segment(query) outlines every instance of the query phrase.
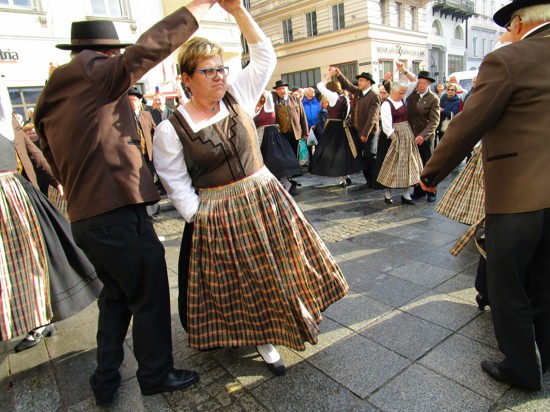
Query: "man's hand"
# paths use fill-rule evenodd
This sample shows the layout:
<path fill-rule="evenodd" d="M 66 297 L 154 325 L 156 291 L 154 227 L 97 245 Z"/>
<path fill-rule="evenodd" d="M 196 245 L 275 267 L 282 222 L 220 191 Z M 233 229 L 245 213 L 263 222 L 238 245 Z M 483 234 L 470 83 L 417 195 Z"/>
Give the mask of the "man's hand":
<path fill-rule="evenodd" d="M 218 0 L 217 2 L 227 13 L 231 14 L 242 7 L 244 7 L 241 0 Z"/>
<path fill-rule="evenodd" d="M 366 142 L 368 141 L 368 137 L 362 136 L 360 136 L 360 140 L 365 143 Z"/>
<path fill-rule="evenodd" d="M 404 63 L 400 61 L 396 61 L 396 64 L 395 62 L 397 69 L 400 71 L 403 67 L 404 69 Z"/>
<path fill-rule="evenodd" d="M 58 184 L 56 188 L 56 190 L 61 198 L 64 198 L 64 190 L 61 184 Z"/>
<path fill-rule="evenodd" d="M 436 193 L 437 191 L 437 187 L 432 187 L 428 186 L 421 181 L 423 180 L 420 180 L 419 183 L 420 187 L 426 192 L 432 193 Z"/>
<path fill-rule="evenodd" d="M 339 69 L 337 67 L 331 66 L 330 65 L 328 72 L 330 77 L 334 77 L 339 75 L 340 73 Z"/>
<path fill-rule="evenodd" d="M 415 139 L 416 144 L 418 145 L 422 145 L 425 141 L 423 137 L 419 135 Z"/>

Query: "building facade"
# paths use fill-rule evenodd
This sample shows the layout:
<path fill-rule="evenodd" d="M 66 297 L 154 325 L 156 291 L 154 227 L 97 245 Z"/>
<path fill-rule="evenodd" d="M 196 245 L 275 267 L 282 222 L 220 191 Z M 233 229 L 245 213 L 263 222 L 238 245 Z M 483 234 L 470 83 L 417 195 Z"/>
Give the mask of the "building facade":
<path fill-rule="evenodd" d="M 27 118 L 27 109 L 35 104 L 48 76 L 50 65 L 56 66 L 68 62 L 70 58 L 69 52 L 56 49 L 55 44 L 70 43 L 71 21 L 108 19 L 114 22 L 121 42 L 134 43 L 142 33 L 166 15 L 182 5 L 181 1 L 165 0 L 0 0 L 0 72 L 7 84 L 14 110 Z M 203 20 L 197 35 L 215 39 L 223 39 L 228 64 L 238 71 L 241 67 L 241 55 L 240 36 L 237 26 L 221 8 L 215 6 Z M 152 95 L 157 88 L 169 96 L 175 96 L 177 69 L 175 53 L 141 79 L 137 86 L 146 94 Z"/>
<path fill-rule="evenodd" d="M 378 81 L 382 80 L 386 72 L 393 72 L 397 76 L 395 61 L 399 60 L 404 62 L 406 66 L 415 71 L 428 68 L 429 50 L 427 45 L 428 29 L 425 1 L 406 1 L 384 0 L 380 1 L 342 0 L 251 0 L 246 2 L 251 13 L 273 43 L 278 57 L 278 64 L 271 80 L 271 84 L 280 79 L 298 87 L 314 86 L 323 78 L 331 65 L 338 66 L 347 78 L 354 79 L 360 72 L 370 72 Z M 246 65 L 247 55 L 243 56 Z"/>

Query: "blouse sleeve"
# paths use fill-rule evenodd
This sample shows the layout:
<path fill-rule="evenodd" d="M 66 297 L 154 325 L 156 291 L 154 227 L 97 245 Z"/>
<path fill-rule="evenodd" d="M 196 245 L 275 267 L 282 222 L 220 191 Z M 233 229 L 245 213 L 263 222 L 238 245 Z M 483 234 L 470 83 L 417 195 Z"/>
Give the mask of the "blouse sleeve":
<path fill-rule="evenodd" d="M 382 128 L 385 135 L 389 138 L 390 135 L 394 132 L 394 128 L 392 127 L 393 121 L 390 104 L 386 101 L 382 103 L 381 108 L 381 112 Z"/>
<path fill-rule="evenodd" d="M 330 107 L 334 107 L 336 105 L 339 96 L 338 93 L 328 90 L 324 82 L 319 82 L 317 85 L 318 90 L 328 99 Z"/>
<path fill-rule="evenodd" d="M 270 40 L 266 39 L 264 42 L 256 44 L 250 44 L 250 63 L 247 67 L 237 74 L 234 81 L 228 82 L 228 90 L 244 110 L 253 117 L 255 114 L 255 107 L 269 80 L 275 68 L 277 62 L 275 52 Z"/>
<path fill-rule="evenodd" d="M 177 136 L 176 132 L 169 120 L 163 120 L 157 127 L 153 139 L 154 151 L 154 161 L 155 169 L 167 192 L 172 202 L 178 211 L 187 222 L 192 222 L 194 216 L 198 208 L 199 199 L 192 184 L 191 178 L 189 175 L 183 153 L 183 147 Z"/>

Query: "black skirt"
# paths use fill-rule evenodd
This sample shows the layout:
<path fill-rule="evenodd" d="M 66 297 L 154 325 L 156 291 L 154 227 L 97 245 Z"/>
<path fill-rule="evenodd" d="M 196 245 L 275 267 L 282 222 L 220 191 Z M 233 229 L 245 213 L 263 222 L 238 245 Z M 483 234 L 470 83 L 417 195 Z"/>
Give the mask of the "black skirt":
<path fill-rule="evenodd" d="M 263 138 L 260 148 L 265 165 L 272 174 L 277 178 L 298 176 L 302 175 L 302 169 L 297 159 L 297 154 L 293 152 L 292 148 L 286 138 L 281 135 L 276 126 L 265 126 L 263 132 Z"/>
<path fill-rule="evenodd" d="M 336 177 L 344 176 L 360 172 L 365 168 L 365 164 L 362 154 L 362 145 L 359 138 L 354 130 L 348 128 L 355 151 L 355 157 L 342 121 L 328 121 L 322 135 L 318 140 L 318 144 L 312 157 L 310 163 L 310 172 L 315 175 L 323 176 Z"/>
<path fill-rule="evenodd" d="M 98 297 L 103 285 L 97 277 L 95 269 L 83 252 L 75 243 L 72 234 L 69 223 L 63 216 L 49 201 L 46 197 L 27 180 L 21 176 L 16 174 L 27 193 L 31 204 L 39 221 L 47 252 L 50 284 L 51 302 L 54 317 L 51 321 L 58 321 L 68 318 L 84 309 Z"/>
<path fill-rule="evenodd" d="M 374 189 L 383 189 L 386 187 L 377 181 L 378 175 L 380 171 L 390 145 L 391 141 L 381 130 L 378 140 L 377 151 L 376 156 L 375 179 L 374 177 L 375 185 Z"/>

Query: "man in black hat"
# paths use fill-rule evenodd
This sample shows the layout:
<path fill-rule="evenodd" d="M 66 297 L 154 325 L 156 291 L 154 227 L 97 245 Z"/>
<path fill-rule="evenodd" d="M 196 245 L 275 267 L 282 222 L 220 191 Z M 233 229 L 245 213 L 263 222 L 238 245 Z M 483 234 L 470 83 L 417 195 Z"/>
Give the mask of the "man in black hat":
<path fill-rule="evenodd" d="M 375 174 L 377 143 L 377 137 L 379 129 L 380 108 L 381 102 L 379 95 L 370 89 L 376 82 L 370 73 L 364 72 L 356 76 L 357 82 L 357 86 L 353 85 L 340 71 L 337 67 L 330 67 L 329 72 L 330 76 L 337 76 L 338 80 L 344 89 L 349 91 L 354 97 L 354 102 L 351 112 L 351 124 L 357 133 L 363 143 L 362 155 L 365 162 L 365 166 L 363 173 L 366 181 L 366 185 L 370 188 L 374 188 L 375 184 Z"/>
<path fill-rule="evenodd" d="M 416 89 L 407 99 L 407 119 L 416 138 L 415 139 L 424 166 L 433 154 L 436 130 L 440 120 L 440 108 L 439 97 L 428 88 L 435 80 L 428 71 L 421 71 L 416 75 L 417 81 Z M 417 198 L 427 197 L 427 202 L 433 202 L 437 199 L 435 193 L 427 193 L 423 191 L 419 185 L 415 185 L 412 197 Z M 412 75 L 404 67 L 402 62 L 395 62 L 399 71 L 407 76 Z"/>
<path fill-rule="evenodd" d="M 294 153 L 297 154 L 298 148 L 298 143 L 301 138 L 306 139 L 309 131 L 306 116 L 300 99 L 289 93 L 289 85 L 281 80 L 277 80 L 272 94 L 275 106 L 276 120 L 279 126 L 281 134 L 288 140 Z"/>
<path fill-rule="evenodd" d="M 483 361 L 480 366 L 494 379 L 528 390 L 541 390 L 542 376 L 550 367 L 550 220 L 550 153 L 549 136 L 550 120 L 546 114 L 550 105 L 550 78 L 547 64 L 550 60 L 550 0 L 515 0 L 497 11 L 493 18 L 496 23 L 509 31 L 512 43 L 486 55 L 480 67 L 476 85 L 463 110 L 450 124 L 443 139 L 422 172 L 421 181 L 429 191 L 453 170 L 472 149 L 478 141 L 482 140 L 483 166 L 485 178 L 486 240 L 488 290 L 494 329 L 499 348 L 505 357 L 500 362 Z"/>
<path fill-rule="evenodd" d="M 140 36 L 135 45 L 120 42 L 113 21 L 93 20 L 72 23 L 71 44 L 60 44 L 58 48 L 72 51 L 72 60 L 53 72 L 38 101 L 35 112 L 36 128 L 41 140 L 41 146 L 55 176 L 64 185 L 74 239 L 93 263 L 104 287 L 98 300 L 99 314 L 97 341 L 97 368 L 89 381 L 98 404 L 110 404 L 121 382 L 119 369 L 124 357 L 123 345 L 129 324 L 133 317 L 133 348 L 138 365 L 137 378 L 143 396 L 185 388 L 198 380 L 197 372 L 175 369 L 172 354 L 170 299 L 164 250 L 146 211 L 146 205 L 159 202 L 159 197 L 143 155 L 141 143 L 127 93 L 132 85 L 184 43 L 198 28 L 198 21 L 214 4 L 215 0 L 194 0 L 156 24 Z"/>

